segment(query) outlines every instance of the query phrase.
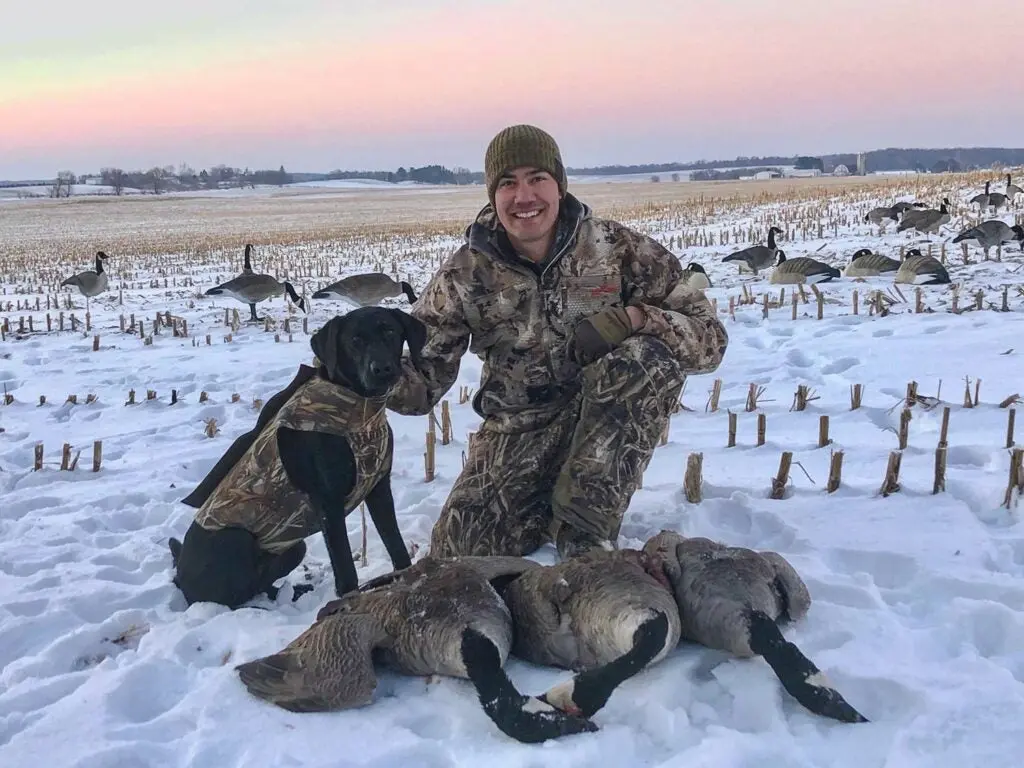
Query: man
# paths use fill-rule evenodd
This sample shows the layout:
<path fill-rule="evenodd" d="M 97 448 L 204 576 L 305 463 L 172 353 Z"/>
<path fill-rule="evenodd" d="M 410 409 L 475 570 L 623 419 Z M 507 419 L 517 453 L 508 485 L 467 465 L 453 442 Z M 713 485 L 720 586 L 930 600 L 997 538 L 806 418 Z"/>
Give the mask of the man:
<path fill-rule="evenodd" d="M 489 201 L 466 231 L 466 241 L 438 270 L 410 312 L 429 328 L 418 368 L 405 359 L 403 376 L 389 399 L 387 407 L 406 415 L 426 415 L 452 386 L 467 348 L 484 359 L 481 380 L 472 405 L 484 421 L 470 442 L 463 471 L 456 480 L 432 531 L 431 555 L 524 555 L 552 539 L 563 559 L 595 547 L 614 548 L 623 515 L 677 403 L 685 375 L 713 371 L 720 365 L 729 338 L 704 295 L 682 284 L 679 259 L 658 243 L 620 224 L 593 216 L 589 208 L 566 191 L 567 179 L 557 143 L 536 126 L 515 125 L 500 131 L 487 146 L 485 176 Z"/>

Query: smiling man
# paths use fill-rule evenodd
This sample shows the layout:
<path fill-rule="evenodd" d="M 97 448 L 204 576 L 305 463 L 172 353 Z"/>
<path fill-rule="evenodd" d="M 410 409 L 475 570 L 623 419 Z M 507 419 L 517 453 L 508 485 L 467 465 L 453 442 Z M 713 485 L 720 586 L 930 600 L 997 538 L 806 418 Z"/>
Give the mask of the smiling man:
<path fill-rule="evenodd" d="M 470 442 L 462 472 L 456 480 L 431 533 L 431 555 L 526 555 L 552 540 L 563 558 L 597 547 L 614 548 L 623 516 L 677 403 L 685 375 L 710 372 L 720 366 L 729 338 L 704 294 L 682 284 L 679 259 L 655 241 L 616 222 L 594 216 L 589 208 L 569 193 L 559 148 L 551 136 L 535 126 L 515 125 L 498 132 L 485 151 L 485 177 L 489 201 L 466 231 L 466 242 L 440 267 L 410 312 L 427 326 L 429 336 L 416 364 L 406 357 L 403 376 L 387 403 L 393 411 L 410 415 L 427 414 L 454 384 L 467 349 L 481 357 L 484 365 L 472 405 L 483 421 Z"/>

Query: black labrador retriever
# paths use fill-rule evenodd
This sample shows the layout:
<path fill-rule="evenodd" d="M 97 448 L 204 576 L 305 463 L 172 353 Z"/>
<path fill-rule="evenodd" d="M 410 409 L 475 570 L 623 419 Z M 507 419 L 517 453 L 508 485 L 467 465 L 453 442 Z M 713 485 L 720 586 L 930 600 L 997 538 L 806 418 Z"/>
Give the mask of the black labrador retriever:
<path fill-rule="evenodd" d="M 277 591 L 272 583 L 294 570 L 305 556 L 306 546 L 301 537 L 282 552 L 267 552 L 253 531 L 235 524 L 211 529 L 198 524 L 204 503 L 224 479 L 278 413 L 315 376 L 361 398 L 382 398 L 399 381 L 403 346 L 408 343 L 412 365 L 419 367 L 419 356 L 426 339 L 425 325 L 400 309 L 363 307 L 333 318 L 311 337 L 311 346 L 321 364 L 317 370 L 304 365 L 291 384 L 268 401 L 253 430 L 237 439 L 202 483 L 184 502 L 200 509 L 181 542 L 171 537 L 169 547 L 176 572 L 174 581 L 189 603 L 211 600 L 234 609 L 262 592 L 275 600 Z M 346 505 L 350 511 L 364 500 L 395 569 L 410 567 L 411 559 L 398 527 L 390 481 L 393 433 L 385 418 L 387 454 L 379 464 L 387 469 L 361 499 L 348 499 L 357 484 L 359 463 L 348 438 L 325 431 L 300 429 L 277 423 L 276 444 L 279 475 L 306 498 L 326 542 L 338 597 L 359 587 L 346 527 Z M 283 527 L 292 510 L 271 506 L 271 526 Z"/>

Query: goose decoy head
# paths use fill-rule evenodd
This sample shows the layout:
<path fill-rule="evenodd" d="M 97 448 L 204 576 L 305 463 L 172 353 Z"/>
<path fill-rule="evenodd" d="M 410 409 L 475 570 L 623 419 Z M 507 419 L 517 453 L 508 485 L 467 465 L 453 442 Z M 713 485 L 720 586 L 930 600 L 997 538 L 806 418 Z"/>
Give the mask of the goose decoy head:
<path fill-rule="evenodd" d="M 706 275 L 707 274 L 704 268 L 699 264 L 695 262 L 691 262 L 687 267 L 690 271 L 701 273 Z"/>

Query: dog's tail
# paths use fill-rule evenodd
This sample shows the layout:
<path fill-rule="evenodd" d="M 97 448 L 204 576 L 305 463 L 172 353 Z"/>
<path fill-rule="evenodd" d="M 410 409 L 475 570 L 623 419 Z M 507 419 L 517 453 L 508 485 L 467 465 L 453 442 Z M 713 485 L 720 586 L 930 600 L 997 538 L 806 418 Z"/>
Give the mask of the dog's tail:
<path fill-rule="evenodd" d="M 823 673 L 795 645 L 784 638 L 776 622 L 763 612 L 751 611 L 748 615 L 751 649 L 763 657 L 776 674 L 785 690 L 811 712 L 843 722 L 869 722 L 833 688 Z"/>
<path fill-rule="evenodd" d="M 172 559 L 172 566 L 176 568 L 182 549 L 182 543 L 172 536 L 169 540 L 168 544 Z"/>

